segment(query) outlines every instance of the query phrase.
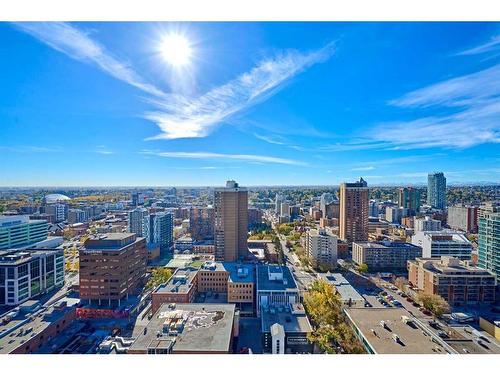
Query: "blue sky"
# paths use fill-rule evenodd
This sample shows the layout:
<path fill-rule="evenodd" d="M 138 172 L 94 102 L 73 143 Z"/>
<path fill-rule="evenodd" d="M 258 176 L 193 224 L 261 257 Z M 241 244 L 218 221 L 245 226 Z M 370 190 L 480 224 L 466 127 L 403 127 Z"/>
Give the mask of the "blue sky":
<path fill-rule="evenodd" d="M 500 23 L 97 23 L 0 23 L 0 186 L 219 185 L 231 177 L 244 185 L 311 185 L 336 184 L 363 176 L 370 185 L 425 182 L 428 171 L 444 171 L 450 183 L 500 180 Z M 183 35 L 192 47 L 192 58 L 185 67 L 172 67 L 161 55 L 159 46 L 166 35 Z"/>

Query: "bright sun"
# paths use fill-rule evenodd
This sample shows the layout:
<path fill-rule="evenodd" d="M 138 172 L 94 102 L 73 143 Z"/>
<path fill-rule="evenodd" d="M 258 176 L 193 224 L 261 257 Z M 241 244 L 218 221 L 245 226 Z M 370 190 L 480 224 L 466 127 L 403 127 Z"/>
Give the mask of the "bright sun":
<path fill-rule="evenodd" d="M 184 36 L 177 34 L 169 34 L 164 37 L 161 44 L 161 53 L 163 57 L 167 62 L 173 66 L 178 67 L 185 65 L 189 62 L 192 54 L 192 50 L 189 42 Z"/>

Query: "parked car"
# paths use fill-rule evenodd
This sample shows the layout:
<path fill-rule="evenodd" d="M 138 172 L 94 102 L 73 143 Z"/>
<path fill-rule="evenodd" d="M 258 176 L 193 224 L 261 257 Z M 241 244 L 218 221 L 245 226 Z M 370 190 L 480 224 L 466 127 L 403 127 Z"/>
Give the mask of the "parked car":
<path fill-rule="evenodd" d="M 407 300 L 407 301 L 411 303 L 415 302 L 414 301 L 411 297 L 409 297 L 405 299 Z"/>
<path fill-rule="evenodd" d="M 437 333 L 439 337 L 444 338 L 449 338 L 449 337 L 444 331 L 440 330 Z"/>
<path fill-rule="evenodd" d="M 430 311 L 426 309 L 425 309 L 421 312 L 425 315 L 430 316 L 432 315 L 431 311 Z"/>
<path fill-rule="evenodd" d="M 415 307 L 420 307 L 420 305 L 416 302 L 415 301 L 411 304 Z"/>
<path fill-rule="evenodd" d="M 441 329 L 441 325 L 437 322 L 433 321 L 429 321 L 428 325 L 429 324 L 432 328 L 439 330 L 437 329 Z"/>

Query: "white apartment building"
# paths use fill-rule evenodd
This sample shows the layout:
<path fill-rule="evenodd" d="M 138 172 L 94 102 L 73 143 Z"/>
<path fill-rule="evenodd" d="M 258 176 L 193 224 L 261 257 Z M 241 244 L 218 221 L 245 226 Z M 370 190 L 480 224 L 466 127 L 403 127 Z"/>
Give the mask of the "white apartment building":
<path fill-rule="evenodd" d="M 419 232 L 412 236 L 412 244 L 422 247 L 422 258 L 434 258 L 444 256 L 449 256 L 458 258 L 461 260 L 467 260 L 471 258 L 472 246 L 471 242 L 462 233 L 450 231 L 425 231 L 423 232 Z"/>
<path fill-rule="evenodd" d="M 312 229 L 307 232 L 305 247 L 307 256 L 315 261 L 319 264 L 327 264 L 331 267 L 335 267 L 337 260 L 337 249 L 338 237 L 329 233 L 324 229 Z"/>
<path fill-rule="evenodd" d="M 430 231 L 440 231 L 441 229 L 441 221 L 432 219 L 428 216 L 424 217 L 426 218 L 415 218 L 414 223 L 414 227 L 415 233 L 419 232 Z"/>

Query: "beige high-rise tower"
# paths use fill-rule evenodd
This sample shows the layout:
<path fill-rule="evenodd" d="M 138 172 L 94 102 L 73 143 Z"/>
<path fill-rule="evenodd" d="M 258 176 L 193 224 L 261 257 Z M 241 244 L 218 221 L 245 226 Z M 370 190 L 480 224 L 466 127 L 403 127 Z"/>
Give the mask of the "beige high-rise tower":
<path fill-rule="evenodd" d="M 368 241 L 369 195 L 369 190 L 366 182 L 361 177 L 359 182 L 351 183 L 342 183 L 340 186 L 340 210 L 339 231 L 341 239 L 350 243 L 354 241 Z"/>
<path fill-rule="evenodd" d="M 227 181 L 225 188 L 219 188 L 215 189 L 215 254 L 215 260 L 220 261 L 234 261 L 246 257 L 248 253 L 247 237 L 248 233 L 248 193 L 246 188 L 242 188 L 234 181 Z"/>

